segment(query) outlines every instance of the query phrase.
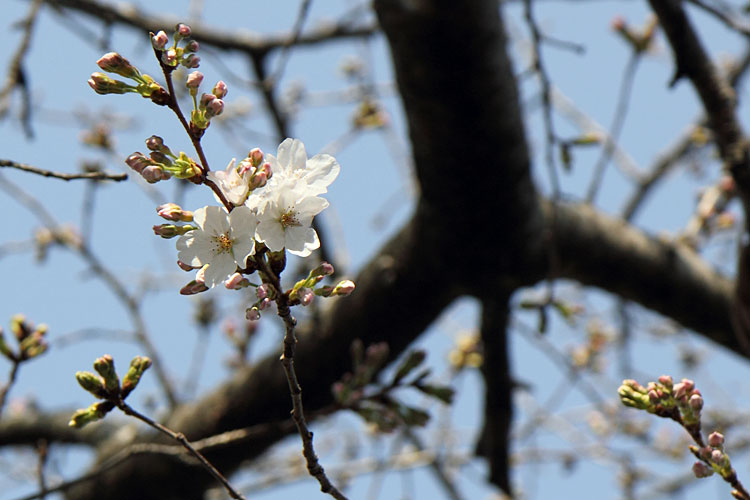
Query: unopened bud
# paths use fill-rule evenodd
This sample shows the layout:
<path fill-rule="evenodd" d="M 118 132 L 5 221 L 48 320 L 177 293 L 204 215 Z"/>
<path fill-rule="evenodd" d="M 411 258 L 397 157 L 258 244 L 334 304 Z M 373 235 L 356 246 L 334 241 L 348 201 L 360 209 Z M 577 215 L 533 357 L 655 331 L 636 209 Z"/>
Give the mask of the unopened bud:
<path fill-rule="evenodd" d="M 703 462 L 698 461 L 693 464 L 692 470 L 696 478 L 703 478 L 711 476 L 714 472 L 712 468 Z"/>
<path fill-rule="evenodd" d="M 175 38 L 186 38 L 190 36 L 191 36 L 191 30 L 190 26 L 187 25 L 182 23 L 180 23 L 176 25 L 175 30 Z"/>
<path fill-rule="evenodd" d="M 253 166 L 258 167 L 263 162 L 264 156 L 263 152 L 258 148 L 254 148 L 249 152 L 248 157 L 251 161 Z"/>
<path fill-rule="evenodd" d="M 168 66 L 176 66 L 177 62 L 177 52 L 173 47 L 162 52 L 161 59 L 164 64 Z"/>
<path fill-rule="evenodd" d="M 114 395 L 118 393 L 120 388 L 120 382 L 115 370 L 114 361 L 111 355 L 106 354 L 101 357 L 96 359 L 93 366 L 96 371 L 104 380 L 104 386 L 109 395 Z"/>
<path fill-rule="evenodd" d="M 226 288 L 233 290 L 238 290 L 246 287 L 250 285 L 250 281 L 241 274 L 236 272 L 227 279 L 224 283 Z"/>
<path fill-rule="evenodd" d="M 716 448 L 721 447 L 724 443 L 724 437 L 721 433 L 717 432 L 712 432 L 708 437 L 708 442 L 709 446 Z"/>
<path fill-rule="evenodd" d="M 153 135 L 146 139 L 145 143 L 147 147 L 150 151 L 158 152 L 162 152 L 164 148 L 164 143 L 163 138 Z"/>
<path fill-rule="evenodd" d="M 332 293 L 332 295 L 345 296 L 349 295 L 354 291 L 355 287 L 355 283 L 350 280 L 343 280 L 337 284 Z"/>
<path fill-rule="evenodd" d="M 260 319 L 260 312 L 258 308 L 254 306 L 255 307 L 249 308 L 246 311 L 246 319 L 249 321 L 256 321 Z"/>
<path fill-rule="evenodd" d="M 165 179 L 169 177 L 167 173 L 163 171 L 161 167 L 153 164 L 146 167 L 140 172 L 142 176 L 147 182 L 152 184 Z"/>
<path fill-rule="evenodd" d="M 198 51 L 200 46 L 199 47 L 199 42 L 192 40 L 185 46 L 184 51 L 184 52 L 189 53 L 194 53 Z"/>
<path fill-rule="evenodd" d="M 113 79 L 102 73 L 97 72 L 92 74 L 87 84 L 97 93 L 101 95 L 112 94 L 124 94 L 130 92 L 135 92 L 136 88 L 121 81 Z"/>
<path fill-rule="evenodd" d="M 79 371 L 75 375 L 76 379 L 81 387 L 96 397 L 102 399 L 108 398 L 108 396 L 103 379 L 91 372 Z"/>
<path fill-rule="evenodd" d="M 719 465 L 723 465 L 724 461 L 725 455 L 721 450 L 715 449 L 711 452 L 711 461 L 716 464 Z"/>
<path fill-rule="evenodd" d="M 153 47 L 158 50 L 163 50 L 168 42 L 168 37 L 164 31 L 159 31 L 157 34 L 153 35 L 151 39 Z"/>
<path fill-rule="evenodd" d="M 271 295 L 272 288 L 271 285 L 270 285 L 266 283 L 262 283 L 256 290 L 256 294 L 258 298 L 262 300 Z"/>
<path fill-rule="evenodd" d="M 222 99 L 226 96 L 228 92 L 228 88 L 225 82 L 220 80 L 215 85 L 212 90 L 212 94 L 218 98 Z"/>
<path fill-rule="evenodd" d="M 703 406 L 704 402 L 702 398 L 699 394 L 694 394 L 690 397 L 689 402 L 690 406 L 693 410 L 697 412 L 701 410 Z"/>
<path fill-rule="evenodd" d="M 114 408 L 114 403 L 107 401 L 101 401 L 91 405 L 89 408 L 77 410 L 71 418 L 68 424 L 70 427 L 81 428 L 90 423 L 101 419 L 110 411 Z"/>
<path fill-rule="evenodd" d="M 135 388 L 139 382 L 142 375 L 152 364 L 151 360 L 147 357 L 137 356 L 131 361 L 128 371 L 123 379 L 121 388 L 122 398 L 126 398 Z"/>
<path fill-rule="evenodd" d="M 197 229 L 193 226 L 187 225 L 182 226 L 173 224 L 163 224 L 159 225 L 154 225 L 152 229 L 153 229 L 155 235 L 159 236 L 165 239 L 170 239 L 179 236 L 183 235 L 192 230 Z"/>
<path fill-rule="evenodd" d="M 186 87 L 191 90 L 191 95 L 196 95 L 198 87 L 200 86 L 202 82 L 204 77 L 202 73 L 198 71 L 194 71 L 188 75 L 186 82 Z"/>
<path fill-rule="evenodd" d="M 334 268 L 330 263 L 326 262 L 322 262 L 319 266 L 312 270 L 310 274 L 311 277 L 322 276 L 326 276 L 330 275 L 334 273 Z"/>
<path fill-rule="evenodd" d="M 223 111 L 224 107 L 224 103 L 219 97 L 210 101 L 206 106 L 207 116 L 211 117 L 220 115 Z"/>
<path fill-rule="evenodd" d="M 164 219 L 170 221 L 189 222 L 193 222 L 193 213 L 190 211 L 185 211 L 178 205 L 174 203 L 166 203 L 157 207 L 157 214 Z"/>
<path fill-rule="evenodd" d="M 667 375 L 663 375 L 658 378 L 659 382 L 667 388 L 671 390 L 673 386 L 673 380 L 671 376 Z"/>
<path fill-rule="evenodd" d="M 312 290 L 308 288 L 300 288 L 297 293 L 299 299 L 302 306 L 307 306 L 312 303 L 314 298 L 314 294 Z"/>
<path fill-rule="evenodd" d="M 140 173 L 147 167 L 153 165 L 152 160 L 139 152 L 136 152 L 127 157 L 125 163 L 137 172 Z"/>
<path fill-rule="evenodd" d="M 126 59 L 116 52 L 109 52 L 100 58 L 97 62 L 98 66 L 105 71 L 117 74 L 126 78 L 137 79 L 141 76 L 140 72 Z"/>
<path fill-rule="evenodd" d="M 192 69 L 200 67 L 200 57 L 195 54 L 191 53 L 186 57 L 182 60 L 182 64 L 184 67 Z"/>

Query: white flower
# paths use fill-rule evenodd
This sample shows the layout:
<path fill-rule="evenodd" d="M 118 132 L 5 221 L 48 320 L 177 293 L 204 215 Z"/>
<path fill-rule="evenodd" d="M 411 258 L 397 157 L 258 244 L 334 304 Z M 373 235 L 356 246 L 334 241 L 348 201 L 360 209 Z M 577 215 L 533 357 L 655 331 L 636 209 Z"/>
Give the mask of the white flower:
<path fill-rule="evenodd" d="M 273 192 L 273 196 L 269 196 L 258 214 L 259 223 L 255 235 L 256 240 L 264 243 L 272 252 L 280 251 L 285 248 L 291 253 L 303 257 L 307 256 L 321 245 L 317 234 L 311 226 L 313 217 L 319 213 L 329 205 L 327 200 L 310 194 L 303 186 L 293 189 L 286 189 Z"/>
<path fill-rule="evenodd" d="M 216 206 L 207 206 L 194 211 L 194 221 L 200 227 L 181 236 L 177 242 L 178 260 L 193 267 L 202 267 L 206 286 L 213 287 L 225 280 L 236 271 L 237 267 L 244 268 L 248 257 L 254 253 L 254 242 L 253 237 L 257 223 L 256 215 L 247 207 L 236 207 L 229 215 L 223 208 Z"/>
<path fill-rule="evenodd" d="M 266 154 L 266 161 L 270 164 L 273 175 L 269 181 L 270 187 L 275 188 L 277 184 L 284 184 L 288 181 L 293 182 L 295 188 L 302 186 L 306 188 L 307 194 L 315 195 L 327 192 L 327 188 L 339 174 L 341 168 L 335 158 L 327 154 L 318 154 L 308 160 L 304 145 L 301 140 L 288 138 L 279 145 L 276 157 L 270 154 Z"/>
<path fill-rule="evenodd" d="M 207 174 L 207 178 L 215 183 L 220 189 L 229 202 L 236 206 L 240 206 L 246 201 L 249 191 L 249 172 L 247 171 L 241 175 L 235 165 L 236 159 L 233 158 L 227 167 L 225 171 L 211 171 Z"/>

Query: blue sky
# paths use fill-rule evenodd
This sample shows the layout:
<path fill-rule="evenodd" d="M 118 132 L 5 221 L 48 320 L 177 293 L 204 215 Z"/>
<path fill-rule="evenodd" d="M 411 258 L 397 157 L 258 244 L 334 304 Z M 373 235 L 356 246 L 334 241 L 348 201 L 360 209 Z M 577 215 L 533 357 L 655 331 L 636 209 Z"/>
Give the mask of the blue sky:
<path fill-rule="evenodd" d="M 310 155 L 338 144 L 335 154 L 343 169 L 327 195 L 331 203 L 322 221 L 346 272 L 352 275 L 408 216 L 415 201 L 401 107 L 393 87 L 387 45 L 381 36 L 372 40 L 293 50 L 285 67 L 282 92 L 301 85 L 311 100 L 301 105 L 292 128 L 293 135 L 303 140 Z M 11 117 L 0 123 L 0 157 L 71 173 L 81 161 L 99 159 L 108 171 L 124 171 L 123 157 L 144 147 L 143 140 L 155 132 L 174 149 L 188 151 L 188 142 L 171 114 L 136 96 L 98 96 L 85 84 L 100 54 L 114 48 L 146 72 L 158 76 L 148 41 L 128 30 L 115 30 L 107 48 L 96 44 L 104 31 L 98 22 L 74 13 L 64 20 L 43 8 L 25 67 L 34 97 L 34 140 L 27 140 L 17 122 L 18 96 L 14 97 Z M 6 329 L 10 316 L 21 311 L 34 321 L 49 323 L 53 348 L 43 359 L 24 365 L 10 398 L 35 400 L 44 408 L 87 406 L 90 399 L 74 382 L 73 372 L 87 368 L 102 353 L 110 352 L 122 367 L 142 349 L 128 342 L 95 339 L 57 348 L 54 340 L 85 327 L 103 331 L 132 329 L 125 310 L 77 257 L 55 248 L 44 263 L 36 262 L 32 251 L 0 257 L 6 287 L 0 306 L 0 322 Z M 108 183 L 97 190 L 93 224 L 93 249 L 132 289 L 149 288 L 143 311 L 172 378 L 182 381 L 198 335 L 190 317 L 194 300 L 175 293 L 188 276 L 176 271 L 174 243 L 152 236 L 151 226 L 160 222 L 154 212 L 155 204 L 132 180 L 125 184 Z M 629 49 L 610 29 L 610 22 L 617 13 L 639 27 L 649 15 L 644 2 L 541 2 L 535 9 L 540 26 L 549 35 L 586 46 L 583 55 L 552 47 L 544 49 L 546 65 L 554 84 L 597 122 L 608 128 Z M 674 68 L 665 39 L 658 37 L 656 46 L 639 65 L 621 144 L 644 170 L 700 112 L 692 90 L 686 83 L 667 89 Z M 693 377 L 715 391 L 705 399 L 730 407 L 746 407 L 747 388 L 740 387 L 740 398 L 722 388 L 743 380 L 746 368 L 730 355 L 716 351 L 701 340 L 681 336 L 677 343 L 707 354 L 706 364 L 691 374 L 681 369 L 673 342 L 648 332 L 660 319 L 640 313 L 633 356 L 636 375 L 654 377 L 664 372 Z M 256 146 L 273 153 L 278 143 L 265 117 L 259 95 L 242 82 L 251 75 L 247 63 L 235 55 L 203 51 L 201 69 L 210 83 L 223 78 L 229 83 L 228 110 L 250 105 L 250 113 L 227 141 L 212 126 L 204 142 L 212 168 L 217 169 Z M 528 498 L 583 496 L 616 498 L 616 476 L 606 457 L 595 457 L 569 473 L 556 464 L 523 465 L 514 476 Z M 340 70 L 341 64 L 355 56 L 366 62 L 371 80 L 386 87 L 380 101 L 389 114 L 392 133 L 368 131 L 348 136 L 356 102 L 316 105 L 326 92 L 350 87 Z M 686 224 L 695 202 L 696 189 L 719 176 L 716 163 L 701 177 L 678 170 L 647 204 L 637 223 L 652 232 L 675 232 Z M 227 29 L 246 29 L 260 34 L 286 32 L 294 25 L 298 2 L 236 2 L 209 3 L 203 11 L 204 22 Z M 0 174 L 44 203 L 59 222 L 80 225 L 86 183 L 47 179 L 5 169 Z M 520 333 L 511 339 L 516 379 L 532 383 L 534 400 L 542 403 L 558 388 L 560 369 Z M 428 349 L 437 374 L 446 374 L 445 358 L 457 334 L 474 328 L 478 308 L 467 298 L 448 310 L 418 343 Z M 466 374 L 461 381 L 461 395 L 450 414 L 462 450 L 471 452 L 479 421 L 481 385 L 476 374 Z M 537 182 L 548 190 L 536 80 L 528 77 L 522 87 Z M 427 471 L 388 473 L 379 498 L 392 498 L 411 489 L 413 499 L 440 497 L 441 492 Z M 116 117 L 116 154 L 107 157 L 81 144 L 80 136 L 89 121 L 108 113 Z M 207 357 L 198 389 L 204 392 L 226 378 L 227 342 L 215 332 L 202 345 Z M 39 221 L 1 191 L 0 202 L 11 216 L 6 218 L 0 243 L 29 240 Z M 691 11 L 714 57 L 740 54 L 742 42 L 708 17 Z M 584 195 L 599 149 L 576 150 L 573 172 L 560 175 L 564 193 L 575 200 Z M 8 27 L 27 12 L 28 1 L 6 0 L 4 29 L 0 30 L 0 71 L 5 71 L 20 34 Z M 519 2 L 505 7 L 517 74 L 527 65 L 528 37 Z M 627 180 L 610 164 L 597 204 L 605 211 L 616 214 L 631 191 Z M 491 498 L 493 490 L 483 485 L 484 464 L 473 460 L 458 481 L 467 498 Z M 356 4 L 345 1 L 313 2 L 306 27 L 335 19 Z M 551 340 L 561 352 L 583 340 L 582 330 L 554 320 Z M 294 498 L 317 494 L 317 485 L 308 481 L 256 495 L 252 498 Z M 560 412 L 580 424 L 587 399 L 574 389 L 561 403 Z M 252 356 L 268 352 L 280 341 L 274 319 L 268 317 Z M 589 292 L 584 298 L 589 315 L 607 317 L 613 308 L 611 297 Z M 541 448 L 582 450 L 581 443 L 566 442 L 552 431 L 540 433 L 534 444 Z M 181 19 L 188 15 L 186 2 L 138 2 L 147 12 L 167 11 Z M 609 352 L 610 370 L 594 380 L 613 398 L 618 379 L 616 353 Z M 222 300 L 222 313 L 240 320 L 243 309 L 235 293 L 213 290 Z M 684 496 L 695 499 L 709 491 L 728 497 L 727 487 L 714 477 Z M 182 203 L 187 210 L 214 202 L 207 190 L 191 189 Z M 84 454 L 59 455 L 56 462 L 67 478 L 81 465 Z M 367 476 L 354 483 L 353 498 L 372 498 L 377 479 Z M 0 488 L 0 500 L 15 498 L 32 489 L 8 478 L 8 485 Z M 345 415 L 319 427 L 322 443 L 326 425 L 343 426 L 360 435 L 356 419 Z M 159 396 L 152 378 L 137 392 L 134 405 Z M 555 123 L 560 136 L 573 137 L 582 131 L 558 118 Z M 163 183 L 156 186 L 164 203 L 176 197 L 173 184 Z M 532 409 L 532 401 L 520 395 L 519 427 Z M 388 441 L 364 446 L 382 454 L 391 449 Z M 563 283 L 563 293 L 582 298 L 582 291 Z M 333 451 L 323 464 L 335 469 L 340 457 Z M 518 320 L 533 326 L 535 318 L 520 313 Z M 689 472 L 689 460 L 671 470 Z M 4 380 L 5 366 L 0 359 L 0 381 Z M 737 469 L 750 477 L 746 462 Z M 626 449 L 632 442 L 617 443 Z"/>

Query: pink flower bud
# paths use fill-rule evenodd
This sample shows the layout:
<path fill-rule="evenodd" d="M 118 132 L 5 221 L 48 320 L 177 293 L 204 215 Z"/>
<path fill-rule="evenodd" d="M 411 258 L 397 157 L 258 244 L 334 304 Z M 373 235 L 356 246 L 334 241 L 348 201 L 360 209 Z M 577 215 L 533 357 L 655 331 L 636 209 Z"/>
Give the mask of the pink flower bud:
<path fill-rule="evenodd" d="M 127 78 L 136 78 L 140 77 L 140 72 L 126 59 L 116 52 L 109 52 L 101 57 L 97 62 L 98 66 L 105 71 L 118 74 Z"/>
<path fill-rule="evenodd" d="M 620 31 L 624 30 L 626 26 L 626 22 L 623 17 L 619 16 L 616 16 L 612 21 L 611 23 L 612 29 L 616 31 Z"/>
<path fill-rule="evenodd" d="M 191 30 L 190 26 L 187 25 L 182 23 L 178 23 L 175 28 L 176 34 L 179 34 L 180 37 L 185 38 L 191 36 Z"/>
<path fill-rule="evenodd" d="M 333 292 L 333 295 L 346 296 L 350 294 L 354 291 L 355 287 L 355 283 L 350 280 L 344 280 L 337 284 Z"/>
<path fill-rule="evenodd" d="M 127 165 L 140 174 L 147 166 L 153 165 L 152 164 L 151 160 L 140 152 L 137 152 L 130 155 L 125 161 Z"/>
<path fill-rule="evenodd" d="M 150 136 L 145 142 L 148 149 L 152 151 L 161 151 L 164 146 L 164 142 L 162 138 L 155 135 Z"/>
<path fill-rule="evenodd" d="M 260 301 L 259 306 L 260 310 L 264 310 L 270 307 L 272 303 L 271 299 L 267 297 Z"/>
<path fill-rule="evenodd" d="M 712 451 L 711 456 L 711 461 L 716 464 L 719 465 L 723 464 L 725 456 L 723 452 L 717 449 L 716 449 Z"/>
<path fill-rule="evenodd" d="M 223 81 L 218 81 L 214 87 L 213 88 L 212 92 L 217 98 L 222 99 L 227 95 L 228 89 L 227 84 Z"/>
<path fill-rule="evenodd" d="M 721 433 L 717 432 L 712 432 L 708 437 L 708 444 L 712 447 L 717 448 L 722 446 L 724 442 L 724 437 Z"/>
<path fill-rule="evenodd" d="M 701 410 L 703 406 L 704 402 L 701 396 L 697 394 L 693 394 L 689 399 L 689 403 L 692 409 L 697 412 Z"/>
<path fill-rule="evenodd" d="M 330 263 L 326 262 L 322 262 L 319 266 L 312 271 L 312 276 L 328 276 L 334 273 L 334 268 Z"/>
<path fill-rule="evenodd" d="M 696 478 L 703 478 L 711 476 L 713 473 L 713 469 L 709 466 L 702 462 L 698 461 L 693 464 L 692 470 Z"/>
<path fill-rule="evenodd" d="M 184 234 L 183 227 L 172 224 L 162 224 L 160 225 L 154 225 L 153 228 L 154 234 L 161 237 L 165 239 L 169 239 L 179 235 Z"/>
<path fill-rule="evenodd" d="M 194 53 L 198 51 L 199 49 L 199 44 L 196 40 L 192 40 L 185 46 L 184 51 L 188 53 Z"/>
<path fill-rule="evenodd" d="M 221 99 L 217 98 L 207 104 L 206 108 L 208 113 L 212 116 L 216 116 L 220 115 L 223 111 L 224 107 L 224 103 Z"/>
<path fill-rule="evenodd" d="M 264 299 L 270 295 L 270 287 L 271 286 L 266 283 L 262 283 L 256 290 L 256 294 L 259 300 L 260 299 Z"/>
<path fill-rule="evenodd" d="M 673 385 L 673 381 L 671 376 L 667 375 L 661 375 L 658 380 L 661 384 L 670 389 Z"/>
<path fill-rule="evenodd" d="M 676 399 L 682 399 L 686 397 L 686 388 L 684 383 L 680 382 L 680 383 L 675 384 L 673 388 L 673 394 Z"/>
<path fill-rule="evenodd" d="M 182 64 L 184 67 L 192 69 L 200 67 L 200 57 L 192 53 L 183 59 Z"/>
<path fill-rule="evenodd" d="M 232 290 L 236 290 L 244 288 L 249 285 L 250 281 L 240 273 L 236 272 L 227 279 L 224 283 L 226 288 Z"/>
<path fill-rule="evenodd" d="M 312 303 L 314 298 L 314 294 L 312 290 L 308 288 L 301 288 L 298 292 L 298 297 L 302 306 L 307 306 Z"/>
<path fill-rule="evenodd" d="M 186 81 L 186 87 L 190 89 L 197 89 L 203 81 L 204 76 L 200 71 L 195 71 L 189 74 Z"/>
<path fill-rule="evenodd" d="M 683 378 L 681 381 L 685 387 L 686 391 L 690 392 L 695 388 L 695 384 L 693 380 Z"/>
<path fill-rule="evenodd" d="M 237 170 L 240 176 L 243 176 L 249 172 L 251 177 L 255 171 L 255 167 L 252 164 L 250 160 L 246 158 L 240 162 L 237 166 Z"/>
<path fill-rule="evenodd" d="M 157 207 L 157 214 L 166 220 L 172 221 L 189 222 L 193 221 L 193 213 L 189 211 L 184 211 L 179 205 L 172 203 L 167 203 Z"/>
<path fill-rule="evenodd" d="M 144 179 L 149 183 L 155 183 L 165 178 L 164 173 L 160 167 L 155 165 L 151 165 L 146 167 L 140 172 Z"/>
<path fill-rule="evenodd" d="M 246 310 L 246 319 L 249 321 L 256 321 L 261 318 L 260 317 L 260 312 L 257 307 L 253 307 Z"/>
<path fill-rule="evenodd" d="M 101 95 L 112 94 L 123 94 L 134 91 L 135 87 L 129 85 L 124 82 L 113 79 L 102 73 L 97 72 L 92 74 L 87 83 L 95 92 Z"/>
<path fill-rule="evenodd" d="M 174 48 L 170 48 L 163 52 L 162 51 L 161 59 L 164 64 L 168 66 L 176 66 L 177 62 L 177 53 Z"/>
<path fill-rule="evenodd" d="M 168 37 L 164 31 L 160 31 L 154 35 L 151 40 L 152 41 L 152 45 L 155 49 L 159 50 L 163 50 L 168 42 Z"/>
<path fill-rule="evenodd" d="M 253 166 L 258 167 L 263 161 L 264 155 L 262 151 L 258 148 L 254 148 L 249 152 L 248 157 L 252 161 Z"/>

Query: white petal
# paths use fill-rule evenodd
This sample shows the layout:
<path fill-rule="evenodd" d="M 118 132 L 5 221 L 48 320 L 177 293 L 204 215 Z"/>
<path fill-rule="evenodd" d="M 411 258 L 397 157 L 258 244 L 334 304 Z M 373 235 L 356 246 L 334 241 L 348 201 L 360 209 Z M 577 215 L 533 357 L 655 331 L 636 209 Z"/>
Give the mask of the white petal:
<path fill-rule="evenodd" d="M 286 248 L 291 253 L 303 257 L 310 255 L 311 251 L 321 246 L 315 230 L 310 227 L 291 227 L 286 229 Z"/>
<path fill-rule="evenodd" d="M 205 284 L 212 288 L 221 283 L 234 273 L 237 267 L 233 257 L 228 253 L 223 252 L 217 255 L 208 266 L 205 271 Z"/>
<path fill-rule="evenodd" d="M 277 156 L 279 164 L 282 170 L 289 167 L 291 162 L 292 156 L 292 151 L 294 140 L 290 138 L 286 138 L 278 147 L 277 152 Z"/>
<path fill-rule="evenodd" d="M 285 237 L 283 229 L 278 221 L 268 220 L 262 220 L 258 225 L 256 229 L 256 240 L 265 243 L 268 248 L 272 251 L 279 251 L 283 249 L 285 245 Z"/>
<path fill-rule="evenodd" d="M 298 201 L 295 205 L 296 211 L 301 215 L 314 216 L 318 214 L 323 210 L 329 206 L 329 202 L 323 198 L 315 196 L 307 196 Z"/>
<path fill-rule="evenodd" d="M 205 209 L 205 221 L 202 227 L 204 230 L 213 235 L 226 234 L 230 229 L 227 211 L 222 208 L 217 206 L 207 206 Z"/>
<path fill-rule="evenodd" d="M 326 154 L 318 154 L 307 161 L 307 168 L 309 172 L 305 176 L 305 180 L 310 186 L 322 190 L 314 194 L 320 194 L 326 192 L 329 185 L 333 182 L 340 172 L 340 166 L 333 156 Z"/>

